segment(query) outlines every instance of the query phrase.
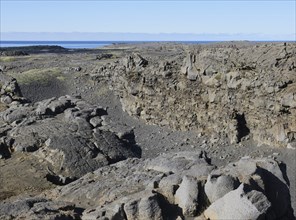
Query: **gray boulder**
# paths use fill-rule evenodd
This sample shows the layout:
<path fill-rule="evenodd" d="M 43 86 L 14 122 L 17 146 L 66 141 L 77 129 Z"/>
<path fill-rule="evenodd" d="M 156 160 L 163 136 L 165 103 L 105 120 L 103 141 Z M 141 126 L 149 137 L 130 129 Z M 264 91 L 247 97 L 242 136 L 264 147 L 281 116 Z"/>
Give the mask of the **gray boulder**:
<path fill-rule="evenodd" d="M 236 189 L 238 187 L 239 183 L 239 181 L 231 176 L 227 176 L 221 175 L 222 176 L 216 175 L 212 175 L 210 174 L 207 179 L 207 181 L 205 185 L 205 192 L 208 198 L 211 203 L 215 202 L 216 200 L 222 197 L 229 192 Z"/>
<path fill-rule="evenodd" d="M 52 138 L 50 143 L 46 149 L 43 149 L 44 158 L 51 162 L 56 172 L 65 176 L 74 177 L 79 177 L 102 166 L 108 165 L 107 159 L 100 152 L 93 143 L 87 140 L 77 136 L 73 135 L 68 136 L 64 136 L 62 137 L 56 136 Z M 51 154 L 52 152 L 56 152 L 55 154 Z"/>
<path fill-rule="evenodd" d="M 231 191 L 213 203 L 205 210 L 204 214 L 207 219 L 229 219 L 233 220 L 244 219 L 263 219 L 267 216 L 268 212 L 271 207 L 271 203 L 268 200 L 266 196 L 262 193 L 258 191 L 249 189 L 246 184 L 242 184 L 235 190 Z"/>
<path fill-rule="evenodd" d="M 263 193 L 267 197 L 271 204 L 274 212 L 278 219 L 287 214 L 291 212 L 291 201 L 288 183 L 285 175 L 280 168 L 281 164 L 274 160 L 269 158 L 253 159 L 249 157 L 245 157 L 235 163 L 231 163 L 221 169 L 212 172 L 213 175 L 220 175 L 222 174 L 231 176 L 240 181 L 238 182 L 244 183 L 250 186 L 254 189 Z"/>
<path fill-rule="evenodd" d="M 161 208 L 159 204 L 159 200 L 157 194 L 147 191 L 146 191 L 142 193 L 141 197 L 136 199 L 132 199 L 124 204 L 124 211 L 126 215 L 126 219 L 131 220 L 137 220 L 135 219 L 142 220 L 150 219 L 157 220 L 162 220 L 162 212 Z"/>
<path fill-rule="evenodd" d="M 175 202 L 181 209 L 182 207 L 182 212 L 184 216 L 195 216 L 198 208 L 199 186 L 199 184 L 197 180 L 191 177 L 185 176 L 184 176 L 180 185 L 175 195 Z"/>
<path fill-rule="evenodd" d="M 11 104 L 13 100 L 9 95 L 5 95 L 1 97 L 0 101 L 5 104 Z"/>
<path fill-rule="evenodd" d="M 69 108 L 73 106 L 73 103 L 71 103 L 71 99 L 62 98 L 56 99 L 58 98 L 52 98 L 50 99 L 44 100 L 37 103 L 36 104 L 36 113 L 39 115 L 53 114 L 57 114 L 61 113 L 65 111 L 65 109 Z"/>
<path fill-rule="evenodd" d="M 102 118 L 97 116 L 90 119 L 90 124 L 95 128 L 102 125 L 102 121 L 104 120 L 100 119 Z"/>

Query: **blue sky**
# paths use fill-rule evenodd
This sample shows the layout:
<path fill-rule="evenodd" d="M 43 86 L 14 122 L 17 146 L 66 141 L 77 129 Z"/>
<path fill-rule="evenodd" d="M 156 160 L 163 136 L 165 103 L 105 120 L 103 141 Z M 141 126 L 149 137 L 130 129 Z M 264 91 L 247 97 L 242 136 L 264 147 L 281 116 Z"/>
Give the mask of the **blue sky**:
<path fill-rule="evenodd" d="M 235 35 L 256 36 L 260 35 L 262 36 L 278 38 L 284 37 L 295 38 L 295 11 L 296 6 L 295 0 L 261 1 L 252 0 L 248 1 L 235 0 L 229 1 L 115 1 L 35 1 L 29 1 L 1 0 L 1 34 L 3 38 L 5 32 L 111 32 L 134 33 L 179 33 Z"/>

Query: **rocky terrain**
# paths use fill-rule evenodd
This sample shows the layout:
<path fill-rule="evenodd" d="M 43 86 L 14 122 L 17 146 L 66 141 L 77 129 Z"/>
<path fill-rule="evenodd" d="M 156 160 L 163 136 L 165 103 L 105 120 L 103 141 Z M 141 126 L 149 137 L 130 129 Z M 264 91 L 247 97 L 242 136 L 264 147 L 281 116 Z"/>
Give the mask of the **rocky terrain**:
<path fill-rule="evenodd" d="M 86 50 L 69 50 L 57 47 L 0 48 L 0 85 L 1 89 L 0 124 L 0 219 L 202 219 L 294 219 L 296 207 L 296 164 L 295 160 L 296 138 L 296 50 L 295 43 L 263 43 L 230 42 L 208 45 L 195 45 L 168 43 L 156 43 L 112 45 L 100 49 Z"/>
<path fill-rule="evenodd" d="M 121 98 L 122 106 L 128 113 L 142 118 L 148 122 L 159 125 L 168 125 L 174 129 L 185 130 L 195 130 L 199 133 L 211 135 L 211 139 L 228 138 L 231 143 L 236 143 L 250 136 L 259 144 L 266 144 L 287 147 L 287 143 L 291 147 L 296 147 L 296 132 L 295 115 L 296 99 L 295 95 L 296 87 L 295 81 L 296 77 L 295 73 L 296 67 L 295 59 L 296 53 L 295 44 L 279 44 L 271 47 L 267 45 L 244 46 L 238 47 L 234 45 L 221 45 L 214 47 L 199 47 L 188 50 L 182 65 L 177 57 L 167 59 L 157 56 L 149 61 L 137 54 L 129 56 L 118 65 L 112 64 L 105 66 L 99 75 L 108 75 L 112 80 L 111 84 L 112 88 Z"/>

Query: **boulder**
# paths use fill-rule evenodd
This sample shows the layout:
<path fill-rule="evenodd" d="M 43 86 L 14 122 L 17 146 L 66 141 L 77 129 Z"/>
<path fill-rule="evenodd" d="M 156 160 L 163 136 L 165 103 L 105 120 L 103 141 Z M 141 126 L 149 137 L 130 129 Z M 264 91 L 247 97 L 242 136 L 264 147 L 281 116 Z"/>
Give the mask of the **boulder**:
<path fill-rule="evenodd" d="M 268 214 L 270 207 L 271 209 L 271 204 L 268 200 L 266 196 L 262 193 L 258 191 L 248 189 L 247 185 L 242 184 L 235 190 L 231 191 L 223 196 L 223 197 L 217 200 L 213 203 L 205 210 L 204 214 L 207 219 L 215 220 L 216 219 L 264 219 Z"/>
<path fill-rule="evenodd" d="M 199 192 L 199 184 L 197 180 L 191 177 L 185 176 L 184 176 L 180 185 L 175 195 L 175 202 L 182 210 L 184 216 L 195 216 L 198 209 L 199 201 L 198 202 Z"/>
<path fill-rule="evenodd" d="M 13 100 L 9 95 L 3 95 L 5 96 L 1 96 L 1 100 L 0 101 L 5 104 L 10 104 L 14 101 Z"/>
<path fill-rule="evenodd" d="M 210 202 L 212 203 L 219 199 L 229 192 L 236 189 L 238 187 L 239 183 L 239 181 L 231 176 L 225 175 L 227 176 L 223 175 L 219 176 L 220 175 L 212 175 L 210 174 L 207 179 L 207 181 L 205 185 L 205 192 Z"/>
<path fill-rule="evenodd" d="M 100 119 L 102 118 L 97 116 L 90 119 L 90 124 L 95 128 L 102 125 L 102 121 L 104 120 Z"/>
<path fill-rule="evenodd" d="M 249 157 L 246 157 L 241 159 L 237 162 L 228 165 L 222 169 L 218 170 L 212 172 L 213 175 L 221 175 L 221 173 L 232 176 L 234 178 L 239 180 L 239 182 L 244 183 L 252 187 L 253 189 L 263 193 L 267 198 L 271 204 L 273 210 L 277 218 L 280 218 L 290 212 L 291 212 L 291 201 L 288 183 L 287 181 L 286 174 L 282 172 L 280 166 L 284 166 L 273 159 L 267 158 L 257 159 L 253 159 Z"/>

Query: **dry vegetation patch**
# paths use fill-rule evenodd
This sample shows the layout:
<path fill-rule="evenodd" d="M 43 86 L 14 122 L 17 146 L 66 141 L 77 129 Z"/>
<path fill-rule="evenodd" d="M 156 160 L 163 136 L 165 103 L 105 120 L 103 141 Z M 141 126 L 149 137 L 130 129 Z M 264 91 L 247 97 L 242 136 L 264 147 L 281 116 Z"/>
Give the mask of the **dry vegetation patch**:
<path fill-rule="evenodd" d="M 36 69 L 31 69 L 22 73 L 14 74 L 13 75 L 17 80 L 19 84 L 27 85 L 33 82 L 37 82 L 41 84 L 47 84 L 51 79 L 55 78 L 59 80 L 63 79 L 62 78 L 61 74 L 62 74 L 61 70 L 59 68 L 53 67 L 55 68 Z"/>

